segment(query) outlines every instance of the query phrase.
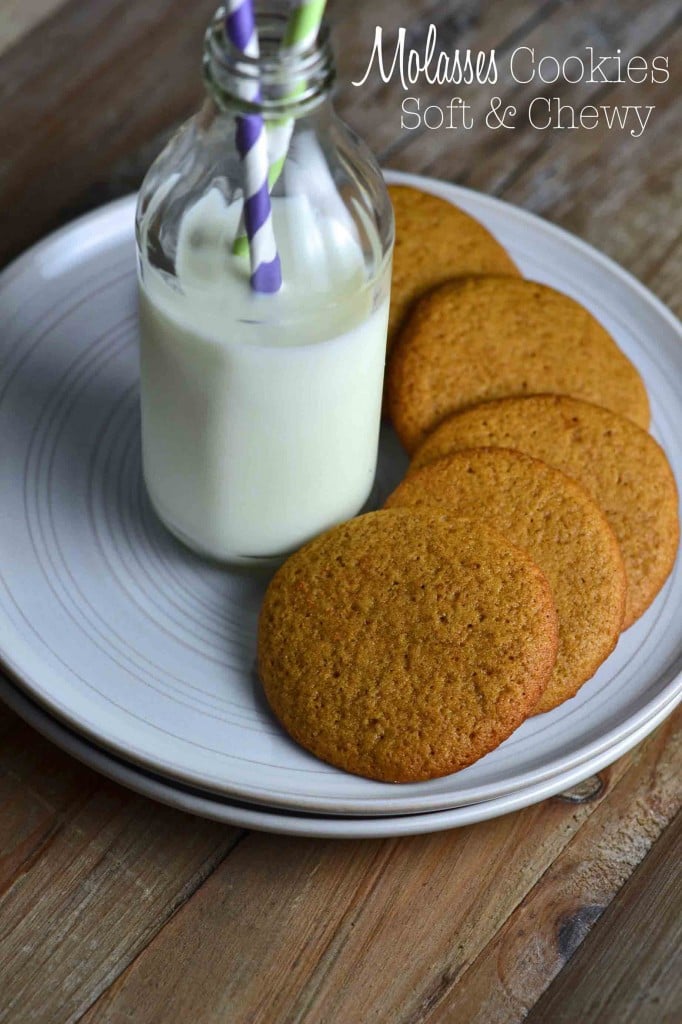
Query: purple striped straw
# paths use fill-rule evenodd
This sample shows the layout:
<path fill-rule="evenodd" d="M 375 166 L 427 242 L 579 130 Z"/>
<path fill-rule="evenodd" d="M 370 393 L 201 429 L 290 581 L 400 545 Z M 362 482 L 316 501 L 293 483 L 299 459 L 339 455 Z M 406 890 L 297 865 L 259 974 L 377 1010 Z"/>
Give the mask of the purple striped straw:
<path fill-rule="evenodd" d="M 265 127 L 261 115 L 249 114 L 237 117 L 236 146 L 242 161 L 244 184 L 244 223 L 249 244 L 252 288 L 255 292 L 274 293 L 280 289 L 282 282 L 281 266 L 275 240 L 268 183 L 269 163 Z M 252 0 L 226 0 L 225 32 L 233 46 L 246 56 L 258 59 L 259 51 Z M 256 80 L 245 98 L 256 103 L 261 100 L 260 85 Z"/>

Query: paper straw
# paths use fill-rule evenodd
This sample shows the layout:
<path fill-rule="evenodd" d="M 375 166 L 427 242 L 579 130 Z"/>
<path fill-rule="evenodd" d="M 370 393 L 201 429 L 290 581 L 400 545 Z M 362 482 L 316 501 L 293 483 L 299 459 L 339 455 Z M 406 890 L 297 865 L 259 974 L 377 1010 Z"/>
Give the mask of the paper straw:
<path fill-rule="evenodd" d="M 286 27 L 282 45 L 282 56 L 299 54 L 312 47 L 317 37 L 324 14 L 326 0 L 295 0 Z M 269 160 L 268 184 L 270 191 L 281 175 L 288 151 L 294 126 L 294 120 L 286 117 L 267 126 L 267 136 Z M 242 221 L 234 245 L 234 252 L 245 252 L 248 241 Z M 295 89 L 290 95 L 294 99 L 297 93 Z"/>
<path fill-rule="evenodd" d="M 282 49 L 283 55 L 294 55 L 304 52 L 313 46 L 318 35 L 327 0 L 296 0 L 290 15 L 284 37 Z M 285 119 L 268 128 L 268 143 L 270 164 L 269 175 L 269 185 L 271 189 L 281 174 L 289 147 L 294 124 L 292 119 Z M 293 92 L 292 99 L 297 94 Z"/>
<path fill-rule="evenodd" d="M 255 292 L 270 293 L 277 292 L 282 285 L 281 263 L 276 249 L 268 182 L 268 161 L 267 139 L 261 115 L 249 114 L 237 117 L 236 146 L 242 161 L 244 184 L 244 222 L 250 255 L 251 287 Z M 258 59 L 259 51 L 252 0 L 226 0 L 226 32 L 232 44 L 246 56 Z M 248 99 L 254 102 L 260 102 L 260 85 L 255 81 Z"/>

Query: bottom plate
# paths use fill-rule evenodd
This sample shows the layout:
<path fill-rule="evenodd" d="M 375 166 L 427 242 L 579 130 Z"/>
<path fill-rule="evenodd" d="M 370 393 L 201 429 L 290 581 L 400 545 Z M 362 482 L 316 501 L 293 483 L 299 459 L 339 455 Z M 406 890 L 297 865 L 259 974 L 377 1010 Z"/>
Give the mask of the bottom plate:
<path fill-rule="evenodd" d="M 106 752 L 59 722 L 4 678 L 0 676 L 0 698 L 37 731 L 83 763 L 128 788 L 174 808 L 237 827 L 315 838 L 380 838 L 429 833 L 467 825 L 503 815 L 544 800 L 578 784 L 616 760 L 651 733 L 674 709 L 681 699 L 678 695 L 626 738 L 577 767 L 545 781 L 496 799 L 438 812 L 387 817 L 329 817 L 259 807 L 215 796 L 198 789 L 177 783 L 127 762 Z"/>

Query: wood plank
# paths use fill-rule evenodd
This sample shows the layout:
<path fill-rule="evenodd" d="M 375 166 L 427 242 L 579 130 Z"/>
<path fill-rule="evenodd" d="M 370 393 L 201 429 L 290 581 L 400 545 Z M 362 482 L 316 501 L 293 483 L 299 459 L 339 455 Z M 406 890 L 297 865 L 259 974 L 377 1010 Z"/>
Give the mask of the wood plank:
<path fill-rule="evenodd" d="M 107 177 L 111 165 L 163 129 L 189 115 L 197 107 L 203 93 L 199 71 L 202 33 L 215 5 L 215 0 L 199 0 L 189 5 L 179 0 L 158 0 L 153 5 L 136 3 L 132 0 L 110 0 L 105 4 L 71 0 L 36 30 L 5 55 L 0 64 L 0 136 L 3 140 L 3 158 L 0 162 L 0 198 L 1 204 L 0 261 L 68 216 L 68 205 L 80 191 Z M 66 59 L 65 54 L 78 55 L 76 60 Z"/>
<path fill-rule="evenodd" d="M 682 796 L 677 778 L 682 762 L 682 712 L 677 712 L 676 721 L 668 721 L 625 778 L 574 837 L 454 987 L 442 994 L 422 1024 L 438 1024 L 465 1020 L 469 1024 L 508 1024 L 523 1020 L 531 1007 L 574 953 L 638 863 L 642 860 L 681 806 Z M 644 943 L 643 933 L 639 943 L 619 943 L 618 950 L 624 969 L 637 974 Z M 559 1020 L 553 1013 L 537 1017 L 535 1022 Z M 583 1021 L 581 1013 L 565 1020 Z"/>
<path fill-rule="evenodd" d="M 679 869 L 679 852 L 682 845 L 682 815 L 678 815 L 625 885 L 571 961 L 527 1017 L 528 1024 L 571 1024 L 576 1021 L 586 1024 L 672 1024 L 682 1018 L 682 880 Z"/>
<path fill-rule="evenodd" d="M 623 86 L 607 91 L 601 102 L 657 104 L 655 117 L 645 135 L 636 140 L 602 128 L 590 133 L 595 137 L 588 141 L 581 132 L 539 152 L 532 165 L 504 190 L 505 198 L 560 223 L 606 253 L 652 287 L 678 314 L 682 312 L 682 299 L 679 288 L 682 211 L 679 168 L 682 164 L 682 111 L 676 99 L 682 89 L 682 71 L 679 61 L 672 61 L 670 88 Z M 678 30 L 669 40 L 670 53 L 682 48 L 682 30 Z M 602 153 L 608 161 L 608 174 L 596 155 Z"/>
<path fill-rule="evenodd" d="M 525 31 L 528 25 L 535 25 L 557 6 L 557 1 L 518 0 L 501 8 L 494 0 L 481 0 L 474 9 L 469 5 L 446 6 L 433 0 L 376 0 L 370 5 L 354 0 L 330 0 L 328 7 L 338 79 L 334 100 L 337 113 L 362 135 L 376 154 L 396 137 L 391 121 L 395 110 L 395 89 L 373 77 L 360 89 L 353 87 L 351 83 L 362 78 L 366 69 L 376 25 L 383 26 L 386 54 L 391 53 L 396 44 L 399 27 L 406 27 L 408 46 L 423 47 L 429 27 L 433 23 L 438 29 L 444 45 L 479 48 L 509 45 Z M 126 159 L 114 175 L 112 186 L 105 197 L 98 191 L 97 201 L 116 197 L 138 186 L 154 154 L 172 132 L 172 126 L 149 146 L 145 146 Z M 79 199 L 75 208 L 80 212 L 89 208 L 93 201 L 93 194 L 87 193 Z"/>
<path fill-rule="evenodd" d="M 33 29 L 57 10 L 67 0 L 4 0 L 0 12 L 0 56 L 18 42 Z"/>
<path fill-rule="evenodd" d="M 240 839 L 243 832 L 186 815 L 147 801 L 106 780 L 67 756 L 5 711 L 1 717 L 12 725 L 0 748 L 0 1022 L 34 1021 L 48 1024 L 76 1018 L 150 940 Z"/>
<path fill-rule="evenodd" d="M 678 717 L 674 744 L 672 726 L 650 739 L 638 760 L 622 759 L 606 773 L 604 792 L 591 803 L 577 806 L 557 800 L 476 827 L 398 841 L 341 843 L 272 839 L 254 834 L 246 838 L 83 1019 L 84 1023 L 125 1021 L 132 1015 L 144 1022 L 197 1018 L 203 1022 L 352 1021 L 421 1022 L 435 1007 L 569 843 L 594 818 L 593 837 L 610 816 L 611 799 L 619 809 L 635 809 L 625 824 L 632 834 L 620 833 L 610 859 L 632 862 L 628 850 L 642 855 L 672 813 L 677 794 L 674 772 L 679 767 L 682 718 Z M 168 978 L 166 964 L 182 948 L 183 971 Z"/>
<path fill-rule="evenodd" d="M 100 784 L 99 778 L 49 744 L 41 742 L 32 731 L 8 711 L 3 715 L 2 742 L 0 749 L 0 898 L 20 875 L 27 872 L 35 861 L 46 849 L 70 814 L 76 812 Z"/>

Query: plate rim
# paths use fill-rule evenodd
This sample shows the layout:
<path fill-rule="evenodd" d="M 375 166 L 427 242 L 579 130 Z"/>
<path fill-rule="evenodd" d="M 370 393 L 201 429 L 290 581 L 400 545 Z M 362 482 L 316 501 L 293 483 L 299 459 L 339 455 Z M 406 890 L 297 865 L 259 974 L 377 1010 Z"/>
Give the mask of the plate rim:
<path fill-rule="evenodd" d="M 358 816 L 303 814 L 274 807 L 233 803 L 229 798 L 198 791 L 192 792 L 155 773 L 147 772 L 99 747 L 63 724 L 7 679 L 0 676 L 0 699 L 42 736 L 81 763 L 109 779 L 143 796 L 188 814 L 195 814 L 233 827 L 308 838 L 341 839 L 392 838 L 430 833 L 464 827 L 519 811 L 534 804 L 542 802 L 600 772 L 643 741 L 674 711 L 682 698 L 682 694 L 637 730 L 594 759 L 542 782 L 487 801 L 429 812 L 372 817 Z"/>
<path fill-rule="evenodd" d="M 471 805 L 522 789 L 526 786 L 545 781 L 596 756 L 639 728 L 677 696 L 682 696 L 682 658 L 666 667 L 673 675 L 659 693 L 627 720 L 582 747 L 580 752 L 545 762 L 544 767 L 531 770 L 507 783 L 485 783 L 471 790 L 465 799 L 453 804 L 452 798 L 442 793 L 394 799 L 395 787 L 387 787 L 386 797 L 356 797 L 339 799 L 314 796 L 275 795 L 261 787 L 245 789 L 242 784 L 211 785 L 197 773 L 163 765 L 163 772 L 185 784 L 204 787 L 213 792 L 268 805 L 314 811 L 326 810 L 338 814 L 372 815 L 375 811 L 390 814 L 428 813 L 433 810 Z M 676 333 L 682 333 L 682 325 L 675 315 L 661 300 L 616 262 L 587 243 L 547 220 L 503 200 L 445 181 L 404 172 L 388 171 L 386 175 L 387 181 L 412 185 L 456 201 L 457 196 L 499 210 L 558 238 L 621 279 L 628 289 L 633 289 L 646 304 L 666 320 Z M 59 719 L 107 749 L 153 771 L 158 771 L 162 763 L 145 752 L 132 751 L 105 737 L 94 728 L 79 721 L 77 715 L 62 707 L 13 662 L 10 651 L 1 651 L 0 660 L 21 689 L 26 688 L 33 700 Z M 48 248 L 94 221 L 107 221 L 116 226 L 135 205 L 135 195 L 130 195 L 113 201 L 83 215 L 39 241 L 0 272 L 0 288 L 6 286 Z"/>

